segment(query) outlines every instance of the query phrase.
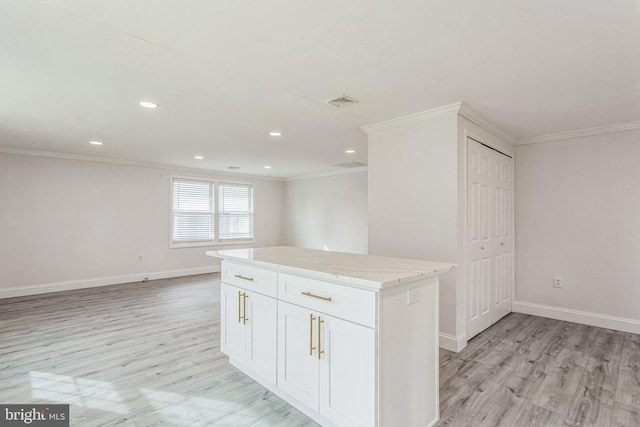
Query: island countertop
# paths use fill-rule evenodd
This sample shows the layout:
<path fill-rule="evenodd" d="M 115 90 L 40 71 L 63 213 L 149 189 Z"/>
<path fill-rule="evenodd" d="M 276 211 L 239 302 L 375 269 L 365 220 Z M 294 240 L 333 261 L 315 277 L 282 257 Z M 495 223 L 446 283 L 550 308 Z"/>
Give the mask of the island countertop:
<path fill-rule="evenodd" d="M 324 280 L 330 280 L 367 288 L 382 289 L 391 287 L 442 274 L 456 269 L 458 265 L 449 263 L 409 259 L 317 250 L 286 246 L 209 251 L 205 255 L 268 268 L 275 268 L 288 272 L 302 274 Z"/>

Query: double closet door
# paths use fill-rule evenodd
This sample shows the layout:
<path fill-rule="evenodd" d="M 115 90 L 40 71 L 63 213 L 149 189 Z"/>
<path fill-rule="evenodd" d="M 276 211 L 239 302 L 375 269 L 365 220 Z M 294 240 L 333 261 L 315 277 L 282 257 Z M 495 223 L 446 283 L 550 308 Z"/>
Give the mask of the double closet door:
<path fill-rule="evenodd" d="M 513 188 L 514 184 L 513 159 L 509 156 L 486 146 L 468 137 L 467 196 L 467 274 L 467 340 L 490 326 L 512 311 L 513 269 L 514 258 L 513 253 Z"/>

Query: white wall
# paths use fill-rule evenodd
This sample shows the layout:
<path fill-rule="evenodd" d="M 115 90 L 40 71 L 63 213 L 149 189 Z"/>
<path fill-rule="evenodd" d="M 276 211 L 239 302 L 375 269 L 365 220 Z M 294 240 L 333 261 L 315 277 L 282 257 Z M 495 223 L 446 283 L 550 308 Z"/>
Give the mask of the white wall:
<path fill-rule="evenodd" d="M 516 150 L 516 298 L 519 302 L 530 303 L 630 319 L 640 320 L 640 130 L 522 146 Z M 561 275 L 565 279 L 564 289 L 554 289 L 552 285 L 553 275 Z"/>
<path fill-rule="evenodd" d="M 171 174 L 219 178 L 215 175 L 74 160 L 0 154 L 0 297 L 138 280 L 149 274 L 151 278 L 208 271 L 216 265 L 216 260 L 203 254 L 210 247 L 170 249 L 169 179 Z M 236 179 L 255 183 L 255 246 L 279 245 L 282 239 L 284 188 L 282 181 L 252 180 L 242 177 Z M 138 254 L 143 254 L 143 262 L 138 262 Z"/>
<path fill-rule="evenodd" d="M 367 253 L 367 171 L 292 180 L 285 183 L 285 209 L 286 239 L 287 245 L 318 249 L 356 253 Z"/>
<path fill-rule="evenodd" d="M 457 140 L 457 112 L 422 121 L 404 124 L 370 133 L 368 141 L 368 176 L 369 250 L 370 254 L 460 263 L 458 245 L 458 163 Z M 453 336 L 457 335 L 456 313 L 457 309 L 456 272 L 441 276 L 440 297 L 440 331 Z"/>

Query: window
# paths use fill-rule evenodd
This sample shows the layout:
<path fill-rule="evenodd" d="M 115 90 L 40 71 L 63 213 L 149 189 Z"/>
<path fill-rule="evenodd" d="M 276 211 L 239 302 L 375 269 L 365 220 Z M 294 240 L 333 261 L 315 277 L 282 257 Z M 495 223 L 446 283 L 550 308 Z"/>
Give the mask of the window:
<path fill-rule="evenodd" d="M 220 240 L 229 239 L 249 239 L 253 238 L 253 186 L 244 184 L 220 183 L 219 188 L 219 236 Z"/>
<path fill-rule="evenodd" d="M 171 247 L 208 246 L 253 241 L 253 186 L 248 184 L 232 183 L 218 183 L 211 181 L 193 178 L 172 177 L 171 193 L 172 197 L 172 216 Z M 218 209 L 216 210 L 216 194 L 218 198 Z"/>
<path fill-rule="evenodd" d="M 214 213 L 214 191 L 213 182 L 175 178 L 173 180 L 173 232 L 172 240 L 174 243 L 195 242 L 213 242 L 214 238 L 214 229 L 213 225 Z"/>

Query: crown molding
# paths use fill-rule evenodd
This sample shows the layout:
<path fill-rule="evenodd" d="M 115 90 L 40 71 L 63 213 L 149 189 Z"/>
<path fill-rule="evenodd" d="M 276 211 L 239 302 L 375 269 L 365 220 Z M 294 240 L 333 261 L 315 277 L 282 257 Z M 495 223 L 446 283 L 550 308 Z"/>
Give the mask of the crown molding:
<path fill-rule="evenodd" d="M 364 126 L 360 128 L 368 134 L 376 133 L 388 129 L 424 121 L 451 114 L 458 114 L 508 143 L 512 145 L 516 142 L 516 139 L 488 121 L 477 111 L 464 102 L 454 103 L 402 117 Z"/>
<path fill-rule="evenodd" d="M 339 170 L 317 173 L 286 178 L 283 179 L 283 181 L 288 182 L 315 178 L 331 176 L 360 173 L 368 171 L 368 166 L 364 166 L 360 167 L 357 167 L 344 170 Z"/>
<path fill-rule="evenodd" d="M 451 114 L 458 113 L 463 103 L 461 102 L 454 103 L 409 115 L 373 124 L 362 126 L 361 129 L 368 134 L 376 133 L 384 130 L 401 126 L 408 124 L 429 120 L 433 118 Z"/>
<path fill-rule="evenodd" d="M 272 181 L 282 182 L 284 178 L 272 177 L 267 177 L 255 175 L 237 173 L 208 169 L 192 168 L 166 164 L 104 157 L 65 153 L 20 149 L 0 146 L 0 153 L 18 155 L 48 158 L 85 161 L 104 163 L 110 164 L 167 170 L 184 173 L 190 173 L 210 175 L 214 175 L 218 177 L 234 179 L 243 178 L 255 180 Z"/>
<path fill-rule="evenodd" d="M 517 141 L 516 138 L 505 132 L 493 124 L 487 121 L 479 112 L 468 105 L 462 102 L 458 114 L 460 115 L 506 142 L 514 146 Z"/>
<path fill-rule="evenodd" d="M 561 132 L 526 138 L 520 139 L 514 144 L 518 146 L 533 144 L 571 139 L 599 135 L 636 130 L 640 129 L 640 120 L 630 122 L 583 129 L 570 131 Z"/>

